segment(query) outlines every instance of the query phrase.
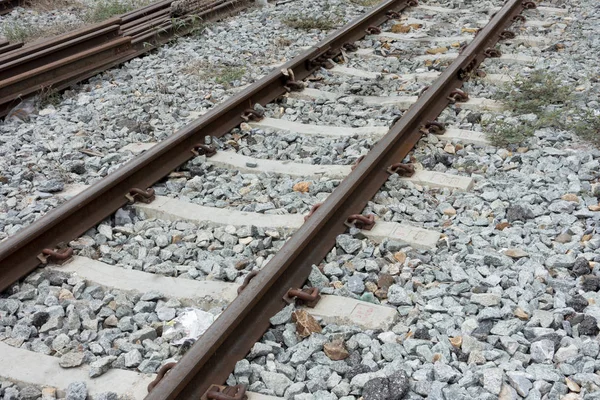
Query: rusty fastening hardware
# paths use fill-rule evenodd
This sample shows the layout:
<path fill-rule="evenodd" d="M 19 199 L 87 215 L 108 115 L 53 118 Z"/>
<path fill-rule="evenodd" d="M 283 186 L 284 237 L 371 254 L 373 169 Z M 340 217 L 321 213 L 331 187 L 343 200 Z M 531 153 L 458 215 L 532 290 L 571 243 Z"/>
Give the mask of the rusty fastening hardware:
<path fill-rule="evenodd" d="M 63 264 L 67 260 L 73 255 L 73 248 L 67 248 L 54 250 L 47 248 L 43 249 L 41 254 L 36 257 L 41 261 L 42 264 L 48 264 L 49 261 L 59 264 Z"/>
<path fill-rule="evenodd" d="M 515 39 L 516 35 L 514 32 L 507 30 L 505 30 L 500 33 L 500 39 L 505 40 Z"/>
<path fill-rule="evenodd" d="M 307 66 L 309 70 L 316 67 L 322 67 L 328 69 L 332 69 L 335 65 L 329 60 L 338 54 L 333 50 L 331 49 L 313 59 L 307 61 Z"/>
<path fill-rule="evenodd" d="M 246 394 L 246 385 L 238 384 L 239 385 L 221 387 L 217 385 L 212 385 L 208 390 L 205 395 L 202 399 L 206 398 L 208 400 L 245 400 L 248 398 Z"/>
<path fill-rule="evenodd" d="M 446 131 L 445 124 L 437 121 L 428 121 L 428 122 L 424 124 L 423 129 L 424 132 L 431 134 L 442 134 Z"/>
<path fill-rule="evenodd" d="M 522 15 L 517 15 L 512 18 L 513 23 L 514 22 L 518 22 L 522 23 L 526 22 L 526 17 Z"/>
<path fill-rule="evenodd" d="M 459 89 L 455 89 L 448 95 L 448 100 L 453 104 L 457 102 L 466 102 L 469 98 L 467 93 Z"/>
<path fill-rule="evenodd" d="M 485 78 L 487 75 L 488 74 L 484 71 L 480 69 L 477 69 L 475 73 L 476 73 L 477 76 L 481 78 Z"/>
<path fill-rule="evenodd" d="M 472 71 L 474 70 L 477 65 L 477 59 L 473 59 L 468 65 L 460 70 L 458 76 L 460 80 L 468 80 Z"/>
<path fill-rule="evenodd" d="M 248 285 L 253 278 L 257 275 L 258 275 L 259 271 L 255 270 L 253 270 L 245 277 L 244 281 L 241 286 L 237 289 L 237 293 L 240 294 Z"/>
<path fill-rule="evenodd" d="M 128 200 L 131 205 L 137 201 L 147 204 L 151 203 L 155 198 L 155 193 L 154 189 L 150 188 L 144 190 L 137 188 L 132 188 L 125 196 Z"/>
<path fill-rule="evenodd" d="M 293 70 L 288 68 L 286 72 L 282 70 L 282 72 L 286 78 L 286 82 L 284 86 L 284 88 L 287 92 L 296 91 L 300 91 L 304 89 L 304 84 L 301 82 L 295 80 L 295 76 Z"/>
<path fill-rule="evenodd" d="M 353 214 L 348 217 L 345 223 L 348 227 L 354 227 L 363 230 L 370 230 L 374 227 L 375 223 L 375 217 L 372 213 L 366 216 L 359 214 Z"/>
<path fill-rule="evenodd" d="M 400 19 L 401 17 L 401 16 L 398 12 L 391 10 L 390 10 L 386 12 L 386 17 L 389 19 Z"/>
<path fill-rule="evenodd" d="M 376 35 L 381 33 L 381 29 L 379 27 L 373 26 L 368 26 L 370 27 L 366 28 L 365 32 L 370 35 Z"/>
<path fill-rule="evenodd" d="M 320 299 L 319 289 L 313 287 L 311 288 L 300 289 L 290 288 L 288 291 L 283 297 L 283 300 L 290 304 L 294 303 L 296 301 L 300 304 L 308 306 L 306 307 L 314 308 Z"/>
<path fill-rule="evenodd" d="M 524 9 L 529 9 L 529 10 L 537 8 L 537 6 L 535 2 L 531 1 L 526 1 L 522 3 L 522 5 Z"/>
<path fill-rule="evenodd" d="M 358 50 L 358 46 L 353 43 L 349 42 L 342 44 L 342 48 L 344 51 L 351 52 L 355 52 Z"/>
<path fill-rule="evenodd" d="M 365 157 L 366 156 L 362 155 L 358 158 L 357 159 L 353 165 L 352 164 L 351 170 L 354 170 L 358 165 Z"/>
<path fill-rule="evenodd" d="M 204 155 L 207 157 L 211 157 L 216 154 L 216 150 L 213 146 L 205 144 L 195 144 L 192 148 L 191 152 L 196 156 L 199 156 Z"/>
<path fill-rule="evenodd" d="M 486 57 L 493 58 L 497 58 L 501 57 L 501 53 L 498 49 L 492 48 L 487 48 L 486 50 L 485 48 L 484 54 Z"/>
<path fill-rule="evenodd" d="M 418 97 L 420 97 L 431 87 L 429 86 L 424 86 L 419 92 Z"/>
<path fill-rule="evenodd" d="M 403 177 L 408 177 L 412 176 L 415 172 L 414 164 L 396 163 L 387 168 L 387 172 L 391 174 L 397 174 Z"/>
<path fill-rule="evenodd" d="M 241 114 L 240 118 L 246 122 L 247 122 L 251 120 L 254 121 L 259 121 L 263 119 L 264 117 L 264 111 L 259 111 L 255 109 L 249 108 L 251 109 L 247 109 Z"/>
<path fill-rule="evenodd" d="M 309 212 L 304 218 L 305 221 L 307 221 L 317 210 L 322 204 L 323 203 L 317 203 L 313 205 Z"/>
<path fill-rule="evenodd" d="M 408 6 L 413 7 L 415 7 L 419 5 L 418 0 L 409 0 L 407 3 Z"/>
<path fill-rule="evenodd" d="M 162 379 L 176 364 L 176 362 L 171 362 L 162 366 L 158 372 L 156 378 L 152 382 L 148 384 L 147 391 L 151 392 L 153 389 Z"/>

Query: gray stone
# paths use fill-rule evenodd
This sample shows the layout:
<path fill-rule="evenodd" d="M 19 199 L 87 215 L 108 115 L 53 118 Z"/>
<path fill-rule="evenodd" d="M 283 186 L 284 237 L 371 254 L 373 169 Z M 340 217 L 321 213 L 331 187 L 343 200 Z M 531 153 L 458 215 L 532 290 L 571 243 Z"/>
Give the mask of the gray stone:
<path fill-rule="evenodd" d="M 570 268 L 574 265 L 575 261 L 573 257 L 569 255 L 560 254 L 558 255 L 552 255 L 546 259 L 545 264 L 548 268 Z"/>
<path fill-rule="evenodd" d="M 413 304 L 412 300 L 408 292 L 401 285 L 394 284 L 389 287 L 388 292 L 388 302 L 393 305 L 398 306 L 409 306 Z"/>
<path fill-rule="evenodd" d="M 521 397 L 526 397 L 533 386 L 529 378 L 530 376 L 524 372 L 518 371 L 509 371 L 506 373 L 508 380 L 511 385 L 517 392 Z"/>
<path fill-rule="evenodd" d="M 545 363 L 552 360 L 554 356 L 554 344 L 552 340 L 543 340 L 537 341 L 531 344 L 530 351 L 532 361 L 539 363 Z"/>
<path fill-rule="evenodd" d="M 116 356 L 107 356 L 98 359 L 90 364 L 89 376 L 92 378 L 98 377 L 106 372 L 110 369 L 111 365 L 117 358 Z"/>
<path fill-rule="evenodd" d="M 344 250 L 347 254 L 353 254 L 359 251 L 362 247 L 362 241 L 357 239 L 352 238 L 352 236 L 346 234 L 338 235 L 336 240 L 336 244 Z"/>
<path fill-rule="evenodd" d="M 99 394 L 94 397 L 94 400 L 118 400 L 118 394 L 114 392 L 104 392 Z"/>
<path fill-rule="evenodd" d="M 501 301 L 501 297 L 499 295 L 491 293 L 473 293 L 471 296 L 471 302 L 481 305 L 485 307 L 490 307 L 494 306 L 499 305 Z"/>
<path fill-rule="evenodd" d="M 579 350 L 576 345 L 571 344 L 571 345 L 564 347 L 559 348 L 554 356 L 554 361 L 558 363 L 566 362 L 567 361 L 577 356 L 579 352 Z"/>
<path fill-rule="evenodd" d="M 42 192 L 53 193 L 62 191 L 64 188 L 64 183 L 60 181 L 55 179 L 50 179 L 52 180 L 47 180 L 39 183 L 37 189 Z"/>
<path fill-rule="evenodd" d="M 441 382 L 447 382 L 452 383 L 458 378 L 459 374 L 455 369 L 448 365 L 440 362 L 436 362 L 433 367 L 434 377 L 435 380 Z"/>
<path fill-rule="evenodd" d="M 139 350 L 135 349 L 125 353 L 124 354 L 124 358 L 125 366 L 129 368 L 136 367 L 143 361 L 143 359 L 142 355 Z"/>
<path fill-rule="evenodd" d="M 138 342 L 139 341 L 141 342 L 147 339 L 153 340 L 157 338 L 157 335 L 156 330 L 150 327 L 144 327 L 135 332 L 133 332 L 130 336 L 130 341 L 134 343 Z"/>
<path fill-rule="evenodd" d="M 87 387 L 85 382 L 73 382 L 67 387 L 66 394 L 66 400 L 86 400 L 87 396 Z"/>
<path fill-rule="evenodd" d="M 289 305 L 285 307 L 280 311 L 272 317 L 270 319 L 270 323 L 273 325 L 280 325 L 285 324 L 291 321 L 292 317 L 292 313 L 293 313 L 295 309 L 295 305 L 293 304 L 289 304 Z"/>
<path fill-rule="evenodd" d="M 266 385 L 270 389 L 274 392 L 276 396 L 283 396 L 286 390 L 293 382 L 286 376 L 282 374 L 273 372 L 266 371 L 262 371 L 260 374 L 262 380 Z"/>
<path fill-rule="evenodd" d="M 24 387 L 20 390 L 20 396 L 22 400 L 37 400 L 42 394 L 41 390 L 34 386 L 29 385 Z"/>
<path fill-rule="evenodd" d="M 362 279 L 355 275 L 351 275 L 353 276 L 348 277 L 347 286 L 350 291 L 357 294 L 361 294 L 363 293 L 365 289 L 365 285 Z"/>
<path fill-rule="evenodd" d="M 499 395 L 502 388 L 503 378 L 503 373 L 502 369 L 498 368 L 490 368 L 482 371 L 483 377 L 483 386 L 486 390 L 495 395 Z"/>
<path fill-rule="evenodd" d="M 59 365 L 64 368 L 71 368 L 79 366 L 82 364 L 85 358 L 85 353 L 81 352 L 72 351 L 72 352 L 67 353 L 62 356 L 59 361 Z"/>

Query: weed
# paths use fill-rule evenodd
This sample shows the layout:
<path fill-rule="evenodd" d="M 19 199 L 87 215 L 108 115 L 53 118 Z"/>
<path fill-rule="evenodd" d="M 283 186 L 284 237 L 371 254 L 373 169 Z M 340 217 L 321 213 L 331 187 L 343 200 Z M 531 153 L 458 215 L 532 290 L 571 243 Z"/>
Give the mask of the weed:
<path fill-rule="evenodd" d="M 114 16 L 123 14 L 133 10 L 141 6 L 148 4 L 148 0 L 137 1 L 133 0 L 101 0 L 93 4 L 93 8 L 85 15 L 84 19 L 90 23 L 95 23 L 104 21 Z"/>
<path fill-rule="evenodd" d="M 83 8 L 83 4 L 76 0 L 27 0 L 23 2 L 23 6 L 39 11 L 50 11 L 74 7 L 78 9 Z"/>
<path fill-rule="evenodd" d="M 380 3 L 381 0 L 350 0 L 351 2 L 352 3 L 356 5 L 366 7 L 370 7 L 375 6 L 375 5 Z"/>
<path fill-rule="evenodd" d="M 51 37 L 69 32 L 83 24 L 78 23 L 57 23 L 53 25 L 40 27 L 35 25 L 30 25 L 19 22 L 5 22 L 1 28 L 3 36 L 11 42 L 29 42 L 42 37 Z"/>
<path fill-rule="evenodd" d="M 275 40 L 275 45 L 281 48 L 285 48 L 290 46 L 292 43 L 293 42 L 289 39 L 281 37 L 277 37 Z"/>
<path fill-rule="evenodd" d="M 489 138 L 495 146 L 504 146 L 521 143 L 534 134 L 537 129 L 552 128 L 570 131 L 575 133 L 583 139 L 600 145 L 598 134 L 600 130 L 600 117 L 595 116 L 591 111 L 583 112 L 575 105 L 575 98 L 570 87 L 560 82 L 556 76 L 545 71 L 536 70 L 526 76 L 517 76 L 513 82 L 505 84 L 496 94 L 495 98 L 501 101 L 516 115 L 534 114 L 537 118 L 519 118 L 518 123 L 510 123 L 503 120 L 495 120 L 490 128 Z"/>
<path fill-rule="evenodd" d="M 313 16 L 306 16 L 302 17 L 292 16 L 288 16 L 283 19 L 283 22 L 290 27 L 295 29 L 310 30 L 314 29 L 325 30 L 330 30 L 336 27 L 341 24 L 342 20 L 340 17 L 324 16 L 315 17 Z"/>
<path fill-rule="evenodd" d="M 182 72 L 187 74 L 200 76 L 205 79 L 213 79 L 216 83 L 221 84 L 227 87 L 230 87 L 233 81 L 240 80 L 246 72 L 245 68 L 241 67 L 222 65 L 224 66 L 216 66 L 204 61 L 196 61 L 189 64 L 181 70 Z"/>
<path fill-rule="evenodd" d="M 38 99 L 40 107 L 43 108 L 49 105 L 55 106 L 59 105 L 62 99 L 61 93 L 57 90 L 53 88 L 47 87 L 42 87 L 38 95 Z"/>

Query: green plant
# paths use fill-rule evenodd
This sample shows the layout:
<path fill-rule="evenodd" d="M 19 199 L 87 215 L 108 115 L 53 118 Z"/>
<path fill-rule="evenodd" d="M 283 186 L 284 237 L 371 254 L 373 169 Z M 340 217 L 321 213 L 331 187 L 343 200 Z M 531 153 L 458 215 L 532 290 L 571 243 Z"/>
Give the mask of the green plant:
<path fill-rule="evenodd" d="M 135 1 L 137 0 L 101 0 L 93 4 L 95 5 L 87 12 L 84 18 L 87 22 L 94 23 L 104 21 L 114 16 L 123 14 L 133 10 L 141 6 L 148 4 L 150 0 Z"/>
<path fill-rule="evenodd" d="M 556 75 L 540 70 L 536 70 L 528 75 L 518 76 L 511 82 L 507 83 L 496 92 L 495 99 L 502 101 L 515 115 L 520 116 L 527 114 L 534 114 L 537 118 L 519 118 L 518 123 L 513 124 L 497 119 L 491 122 L 489 136 L 493 144 L 497 146 L 504 146 L 521 143 L 533 135 L 536 130 L 544 128 L 551 128 L 572 131 L 583 139 L 599 145 L 600 118 L 596 116 L 590 111 L 581 111 L 575 104 L 575 98 L 571 87 L 559 81 Z"/>
<path fill-rule="evenodd" d="M 49 87 L 42 87 L 38 95 L 39 104 L 41 108 L 45 107 L 49 105 L 56 106 L 62 101 L 62 97 L 61 93 L 57 90 L 53 88 Z"/>
<path fill-rule="evenodd" d="M 380 3 L 382 1 L 380 0 L 350 0 L 350 2 L 356 5 L 367 7 L 375 6 L 375 5 Z"/>
<path fill-rule="evenodd" d="M 26 25 L 22 23 L 16 22 L 4 22 L 2 28 L 3 36 L 11 42 L 24 42 L 29 41 L 33 38 L 41 36 L 42 32 L 40 28 L 36 26 L 32 25 Z"/>
<path fill-rule="evenodd" d="M 200 76 L 205 79 L 213 79 L 217 83 L 229 87 L 233 81 L 240 80 L 246 72 L 245 68 L 241 67 L 224 65 L 220 66 L 216 66 L 203 60 L 199 60 L 186 65 L 182 70 L 183 73 Z"/>

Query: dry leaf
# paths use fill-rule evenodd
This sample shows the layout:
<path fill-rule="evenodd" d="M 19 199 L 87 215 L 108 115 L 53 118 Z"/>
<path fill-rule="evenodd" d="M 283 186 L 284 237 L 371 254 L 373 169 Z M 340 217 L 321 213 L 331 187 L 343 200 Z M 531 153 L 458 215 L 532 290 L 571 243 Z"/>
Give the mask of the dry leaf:
<path fill-rule="evenodd" d="M 411 26 L 410 25 L 396 24 L 392 26 L 391 31 L 394 33 L 406 33 L 410 32 L 411 28 Z"/>
<path fill-rule="evenodd" d="M 439 47 L 435 48 L 427 49 L 426 52 L 428 54 L 442 54 L 447 52 L 449 50 L 445 47 Z"/>
<path fill-rule="evenodd" d="M 293 191 L 297 192 L 306 193 L 309 191 L 310 182 L 303 181 L 298 183 L 293 186 Z"/>

